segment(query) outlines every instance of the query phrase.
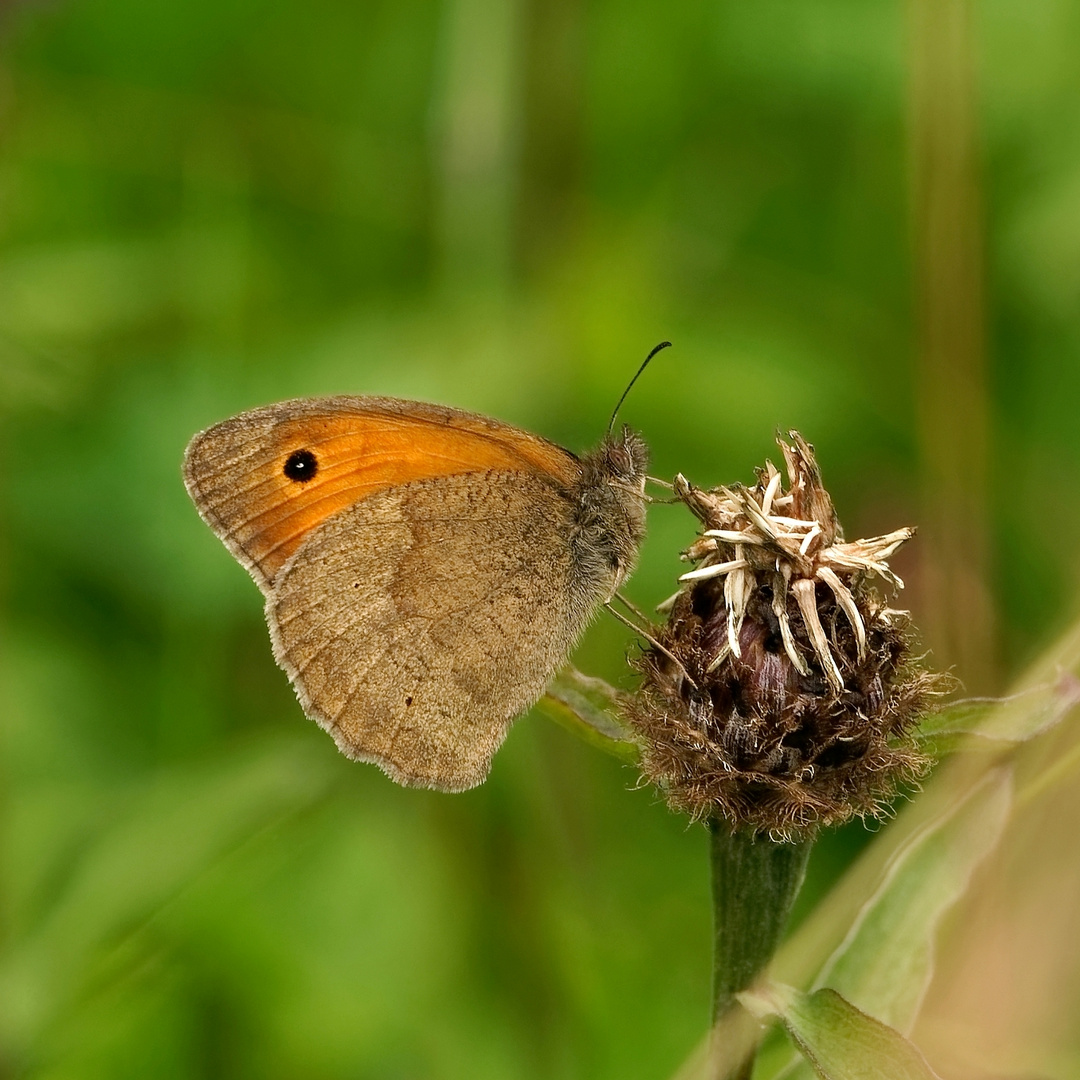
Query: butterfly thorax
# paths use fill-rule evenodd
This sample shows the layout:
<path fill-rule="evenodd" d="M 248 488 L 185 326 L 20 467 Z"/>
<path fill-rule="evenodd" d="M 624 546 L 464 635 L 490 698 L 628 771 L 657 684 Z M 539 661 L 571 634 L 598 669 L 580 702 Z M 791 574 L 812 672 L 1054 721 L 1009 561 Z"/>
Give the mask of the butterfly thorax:
<path fill-rule="evenodd" d="M 571 539 L 579 581 L 596 584 L 602 582 L 606 591 L 599 599 L 607 601 L 634 568 L 645 529 L 644 483 L 649 455 L 644 439 L 625 426 L 620 433 L 610 435 L 593 451 L 582 458 L 582 474 L 575 491 L 575 529 Z"/>

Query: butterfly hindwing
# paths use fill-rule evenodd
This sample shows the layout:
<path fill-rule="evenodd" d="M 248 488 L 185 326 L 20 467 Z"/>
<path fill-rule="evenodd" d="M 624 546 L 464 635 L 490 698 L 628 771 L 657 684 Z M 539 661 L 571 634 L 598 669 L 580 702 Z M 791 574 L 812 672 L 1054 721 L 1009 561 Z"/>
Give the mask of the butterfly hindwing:
<path fill-rule="evenodd" d="M 552 481 L 522 473 L 490 473 L 421 480 L 365 499 L 321 526 L 282 570 L 268 599 L 267 612 L 277 659 L 291 677 L 306 712 L 328 729 L 347 756 L 377 763 L 398 782 L 458 791 L 481 783 L 512 719 L 535 702 L 554 668 L 562 662 L 599 598 L 579 595 L 567 538 L 572 530 L 572 506 Z"/>

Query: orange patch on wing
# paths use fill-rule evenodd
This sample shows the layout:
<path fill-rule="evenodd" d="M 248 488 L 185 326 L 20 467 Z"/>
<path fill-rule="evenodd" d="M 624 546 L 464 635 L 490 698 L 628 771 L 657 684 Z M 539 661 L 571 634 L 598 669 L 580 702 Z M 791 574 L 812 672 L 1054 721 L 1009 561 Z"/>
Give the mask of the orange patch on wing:
<path fill-rule="evenodd" d="M 544 474 L 565 485 L 577 479 L 579 464 L 571 454 L 522 430 L 456 411 L 392 402 L 392 409 L 377 399 L 332 399 L 322 413 L 308 406 L 298 416 L 258 409 L 209 429 L 194 440 L 188 454 L 187 480 L 202 514 L 233 550 L 249 563 L 256 577 L 270 582 L 311 531 L 333 515 L 378 492 L 421 479 L 493 470 Z M 299 449 L 312 452 L 317 466 L 311 479 L 299 481 L 284 475 L 285 462 Z"/>

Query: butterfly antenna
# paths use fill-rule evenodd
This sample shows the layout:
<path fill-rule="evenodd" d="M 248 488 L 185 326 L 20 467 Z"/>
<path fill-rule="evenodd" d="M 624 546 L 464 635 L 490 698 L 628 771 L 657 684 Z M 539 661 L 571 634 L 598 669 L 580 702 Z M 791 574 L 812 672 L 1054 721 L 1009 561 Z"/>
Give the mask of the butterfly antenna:
<path fill-rule="evenodd" d="M 669 341 L 663 341 L 653 348 L 627 386 L 617 403 L 611 417 L 607 430 L 609 436 L 613 428 L 618 412 L 634 384 L 644 371 L 650 362 L 658 353 L 673 344 Z"/>

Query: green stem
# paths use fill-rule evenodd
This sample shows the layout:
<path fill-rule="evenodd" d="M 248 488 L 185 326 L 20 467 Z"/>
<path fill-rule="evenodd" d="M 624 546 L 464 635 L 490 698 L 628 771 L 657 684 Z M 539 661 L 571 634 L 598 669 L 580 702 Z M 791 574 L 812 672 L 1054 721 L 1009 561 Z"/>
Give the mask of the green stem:
<path fill-rule="evenodd" d="M 811 842 L 779 843 L 743 831 L 732 833 L 724 822 L 710 822 L 714 925 L 713 1024 L 730 1014 L 737 993 L 751 987 L 772 957 L 781 940 L 790 910 L 803 880 Z M 715 1080 L 749 1080 L 753 1067 L 753 1051 L 733 1070 L 727 1065 Z"/>

